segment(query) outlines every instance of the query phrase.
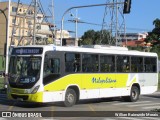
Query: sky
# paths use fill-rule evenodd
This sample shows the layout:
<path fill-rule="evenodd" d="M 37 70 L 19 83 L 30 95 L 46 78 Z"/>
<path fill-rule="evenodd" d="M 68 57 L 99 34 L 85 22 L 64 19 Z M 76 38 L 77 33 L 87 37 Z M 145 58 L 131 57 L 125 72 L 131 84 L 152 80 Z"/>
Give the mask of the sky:
<path fill-rule="evenodd" d="M 125 16 L 126 32 L 132 33 L 141 32 L 146 32 L 150 31 L 154 28 L 153 24 L 153 20 L 157 19 L 155 18 L 160 18 L 160 0 L 132 0 L 131 9 L 131 10 L 130 14 L 126 14 Z M 73 20 L 73 16 L 69 15 L 72 13 L 75 17 L 76 16 L 76 12 L 79 19 L 80 20 L 86 22 L 98 24 L 102 24 L 105 8 L 105 6 L 101 6 L 99 7 L 95 7 L 75 9 L 72 10 L 64 16 L 64 29 L 71 31 L 75 31 L 75 23 L 69 22 L 67 21 L 69 20 Z M 60 29 L 62 16 L 65 11 L 69 8 L 74 6 L 78 6 L 96 4 L 103 4 L 107 2 L 108 0 L 53 0 L 54 1 L 55 21 L 56 24 L 58 29 Z M 90 25 L 79 23 L 78 26 L 78 36 L 82 36 L 83 35 L 85 31 L 90 30 L 88 29 L 101 30 L 102 28 L 102 26 L 98 25 Z M 43 6 L 45 11 L 49 14 L 49 12 L 48 8 L 51 8 L 48 6 L 52 4 L 51 3 L 52 0 L 41 0 L 41 2 Z M 21 0 L 22 3 L 28 3 L 28 4 L 32 1 L 30 0 Z M 107 17 L 105 22 L 107 23 L 109 20 L 107 22 Z M 17 0 L 11 0 L 14 1 L 19 1 Z M 122 1 L 124 0 L 120 0 Z"/>

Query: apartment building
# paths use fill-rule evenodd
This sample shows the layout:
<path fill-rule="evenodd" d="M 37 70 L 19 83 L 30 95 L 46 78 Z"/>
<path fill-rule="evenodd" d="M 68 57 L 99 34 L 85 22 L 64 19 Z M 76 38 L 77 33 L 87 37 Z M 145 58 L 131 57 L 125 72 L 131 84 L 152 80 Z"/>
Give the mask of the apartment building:
<path fill-rule="evenodd" d="M 32 44 L 33 40 L 34 30 L 33 31 L 34 25 L 34 7 L 29 5 L 23 4 L 22 3 L 18 5 L 16 2 L 11 2 L 9 7 L 9 3 L 8 1 L 6 2 L 0 2 L 0 8 L 1 10 L 5 10 L 4 12 L 7 18 L 8 24 L 9 24 L 6 30 L 6 21 L 5 17 L 1 12 L 0 15 L 0 55 L 4 55 L 4 50 L 6 42 L 6 32 L 8 29 L 8 46 L 13 45 L 15 46 L 20 45 L 25 45 Z M 56 30 L 54 36 L 57 40 L 54 42 L 53 41 L 53 33 L 54 35 L 53 29 L 54 25 L 50 23 L 45 22 L 44 19 L 44 15 L 41 13 L 37 13 L 36 20 L 36 25 L 35 29 L 36 39 L 37 44 L 46 44 L 47 42 L 49 43 L 55 43 L 56 42 L 59 43 L 60 35 L 60 30 Z M 70 36 L 68 31 L 64 30 L 63 31 L 63 35 L 62 37 L 67 38 L 71 37 Z M 47 41 L 48 39 L 49 41 L 49 42 Z M 51 26 L 51 30 L 50 28 Z"/>
<path fill-rule="evenodd" d="M 4 15 L 1 11 L 0 14 L 0 55 L 3 55 L 4 53 L 4 49 L 6 41 L 6 34 L 7 36 L 6 32 L 7 30 L 6 29 L 7 25 L 6 22 L 8 19 L 8 2 L 1 2 L 0 4 L 0 8 L 3 12 L 4 10 Z M 6 15 L 6 19 L 5 17 Z"/>

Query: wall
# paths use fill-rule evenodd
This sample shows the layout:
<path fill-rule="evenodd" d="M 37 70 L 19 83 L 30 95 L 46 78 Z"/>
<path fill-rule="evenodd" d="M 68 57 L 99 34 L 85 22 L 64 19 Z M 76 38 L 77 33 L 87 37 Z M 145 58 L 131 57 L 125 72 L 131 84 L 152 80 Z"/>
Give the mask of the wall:
<path fill-rule="evenodd" d="M 4 13 L 0 13 L 0 55 L 4 55 L 4 45 L 6 41 L 6 20 L 4 15 L 2 14 Z M 0 5 L 0 9 L 3 10 L 7 8 L 8 8 L 8 3 L 4 2 L 1 2 Z M 5 13 L 8 18 L 8 10 L 6 10 Z"/>

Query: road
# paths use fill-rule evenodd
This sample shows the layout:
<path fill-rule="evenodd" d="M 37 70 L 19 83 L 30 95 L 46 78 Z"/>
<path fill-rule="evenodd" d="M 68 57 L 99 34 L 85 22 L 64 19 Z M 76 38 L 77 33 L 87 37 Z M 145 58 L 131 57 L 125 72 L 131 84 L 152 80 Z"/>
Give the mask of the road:
<path fill-rule="evenodd" d="M 119 98 L 91 100 L 80 101 L 79 103 L 72 107 L 63 107 L 61 103 L 57 103 L 39 104 L 34 104 L 32 103 L 28 104 L 21 102 L 17 101 L 13 101 L 7 100 L 6 95 L 4 94 L 0 94 L 0 110 L 1 112 L 6 111 L 37 111 L 35 112 L 42 111 L 47 111 L 47 114 L 51 115 L 49 116 L 53 116 L 55 115 L 56 117 L 53 118 L 56 120 L 60 120 L 65 119 L 70 120 L 72 118 L 71 117 L 65 117 L 66 116 L 65 112 L 63 111 L 67 111 L 66 113 L 68 114 L 72 114 L 71 116 L 73 115 L 72 119 L 74 120 L 75 117 L 76 117 L 77 120 L 81 120 L 81 114 L 88 117 L 84 117 L 82 118 L 87 120 L 90 119 L 94 120 L 94 119 L 98 120 L 101 118 L 101 120 L 113 120 L 117 119 L 117 118 L 108 116 L 106 117 L 103 116 L 103 117 L 97 118 L 96 114 L 99 114 L 98 110 L 99 111 L 102 113 L 109 111 L 109 114 L 112 113 L 116 114 L 115 113 L 110 111 L 117 111 L 119 113 L 124 113 L 124 116 L 123 114 L 119 117 L 118 118 L 118 120 L 123 120 L 127 119 L 132 120 L 132 119 L 137 120 L 141 120 L 142 118 L 145 120 L 158 120 L 160 116 L 159 117 L 155 117 L 151 115 L 151 117 L 142 116 L 140 117 L 126 117 L 125 114 L 127 112 L 132 111 L 139 111 L 140 113 L 146 111 L 150 111 L 155 109 L 158 108 L 160 109 L 160 92 L 157 92 L 153 94 L 140 96 L 140 97 L 139 101 L 135 102 L 125 102 L 121 99 Z M 87 115 L 91 116 L 89 114 L 95 115 L 96 116 L 91 118 L 87 116 Z M 57 117 L 56 115 L 63 116 L 65 116 L 63 117 Z M 58 113 L 55 111 L 62 111 L 64 112 L 58 112 Z"/>

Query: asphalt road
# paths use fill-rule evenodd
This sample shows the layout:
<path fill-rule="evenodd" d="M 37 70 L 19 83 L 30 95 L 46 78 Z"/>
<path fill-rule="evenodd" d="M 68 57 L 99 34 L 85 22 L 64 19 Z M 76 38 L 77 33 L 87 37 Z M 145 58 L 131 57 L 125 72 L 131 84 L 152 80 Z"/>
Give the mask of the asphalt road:
<path fill-rule="evenodd" d="M 63 107 L 62 103 L 54 103 L 40 104 L 26 103 L 17 101 L 13 101 L 7 100 L 6 95 L 4 94 L 0 94 L 0 112 L 8 111 L 8 112 L 12 111 L 13 112 L 17 111 L 18 113 L 21 112 L 25 111 L 34 112 L 41 112 L 48 115 L 49 116 L 54 116 L 56 117 L 42 118 L 39 119 L 43 119 L 62 120 L 64 119 L 69 120 L 73 119 L 72 120 L 76 119 L 77 120 L 82 120 L 82 118 L 88 120 L 88 119 L 95 120 L 117 120 L 115 119 L 122 120 L 126 120 L 124 119 L 131 120 L 143 120 L 141 119 L 148 120 L 156 120 L 160 119 L 160 114 L 158 115 L 159 117 L 154 117 L 154 115 L 150 115 L 150 117 L 146 116 L 136 117 L 126 117 L 126 114 L 128 114 L 128 112 L 134 113 L 135 112 L 139 112 L 135 114 L 144 113 L 145 115 L 148 110 L 148 112 L 157 108 L 159 108 L 160 110 L 160 92 L 157 92 L 153 94 L 140 96 L 140 97 L 139 101 L 135 102 L 125 102 L 121 99 L 119 98 L 105 99 L 100 99 L 88 100 L 80 101 L 79 103 L 72 107 Z M 119 117 L 116 117 L 115 113 L 118 113 Z M 2 120 L 7 118 L 0 118 L 0 120 L 2 119 Z M 44 113 L 42 111 L 46 111 Z M 69 117 L 65 117 L 68 115 Z M 102 117 L 98 116 L 102 115 Z M 72 116 L 74 116 L 75 117 L 70 117 Z M 114 118 L 113 116 L 114 113 Z"/>

